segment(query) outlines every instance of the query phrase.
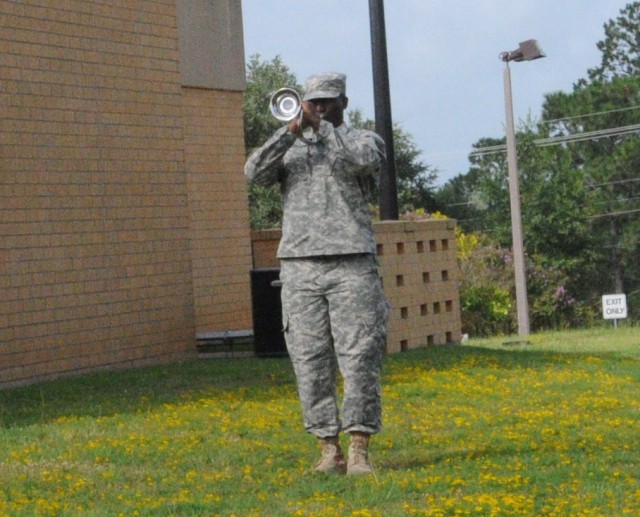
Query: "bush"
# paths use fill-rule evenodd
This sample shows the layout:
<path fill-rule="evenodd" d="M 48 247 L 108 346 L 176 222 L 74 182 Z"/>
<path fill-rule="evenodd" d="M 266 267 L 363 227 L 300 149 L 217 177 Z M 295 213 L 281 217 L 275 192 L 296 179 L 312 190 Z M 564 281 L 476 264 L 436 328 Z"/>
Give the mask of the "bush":
<path fill-rule="evenodd" d="M 462 332 L 477 336 L 488 336 L 509 333 L 512 326 L 510 292 L 495 285 L 469 286 L 460 293 L 461 301 Z"/>
<path fill-rule="evenodd" d="M 475 336 L 486 336 L 511 333 L 514 328 L 515 317 L 511 294 L 514 290 L 512 258 L 509 252 L 490 242 L 485 235 L 476 233 L 466 234 L 456 227 L 457 255 L 461 273 L 460 291 L 462 327 L 463 332 Z"/>

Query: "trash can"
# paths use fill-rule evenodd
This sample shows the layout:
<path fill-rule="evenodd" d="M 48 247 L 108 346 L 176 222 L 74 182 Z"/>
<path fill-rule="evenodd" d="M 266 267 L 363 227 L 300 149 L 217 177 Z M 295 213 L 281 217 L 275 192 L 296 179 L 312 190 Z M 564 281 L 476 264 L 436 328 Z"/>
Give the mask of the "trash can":
<path fill-rule="evenodd" d="M 288 356 L 282 328 L 282 308 L 280 295 L 281 291 L 279 279 L 280 268 L 266 268 L 251 270 L 252 305 L 254 340 L 254 352 L 259 357 L 283 357 Z"/>

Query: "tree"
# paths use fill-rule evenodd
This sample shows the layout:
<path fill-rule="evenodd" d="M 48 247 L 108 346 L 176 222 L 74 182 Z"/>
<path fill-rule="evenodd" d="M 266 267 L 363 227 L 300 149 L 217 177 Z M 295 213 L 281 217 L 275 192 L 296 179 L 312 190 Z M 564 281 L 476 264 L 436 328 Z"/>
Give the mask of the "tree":
<path fill-rule="evenodd" d="M 513 260 L 509 252 L 499 247 L 485 234 L 466 234 L 457 226 L 456 233 L 457 257 L 461 275 L 460 292 L 462 331 L 475 336 L 485 336 L 511 333 L 515 327 L 515 312 L 511 294 L 514 290 Z"/>
<path fill-rule="evenodd" d="M 273 93 L 282 87 L 289 87 L 301 91 L 301 87 L 297 82 L 295 75 L 282 62 L 281 57 L 277 56 L 270 61 L 261 61 L 260 55 L 256 54 L 251 56 L 247 65 L 247 73 L 243 109 L 245 144 L 247 154 L 262 144 L 282 123 L 273 117 L 269 108 L 269 102 Z M 249 188 L 250 221 L 252 229 L 262 229 L 280 226 L 282 217 L 282 208 L 279 189 L 275 186 L 271 187 L 260 186 L 251 184 Z"/>
<path fill-rule="evenodd" d="M 610 20 L 604 24 L 605 39 L 598 42 L 597 46 L 602 54 L 600 66 L 588 70 L 589 79 L 597 81 L 609 81 L 617 77 L 632 76 L 640 73 L 640 1 L 630 3 L 620 11 L 620 15 L 614 20 Z"/>
<path fill-rule="evenodd" d="M 481 179 L 479 168 L 471 168 L 467 174 L 460 174 L 449 180 L 435 192 L 436 204 L 440 212 L 455 220 L 458 226 L 468 233 L 485 231 L 483 213 L 485 205 L 480 196 L 478 184 Z"/>
<path fill-rule="evenodd" d="M 590 284 L 602 293 L 611 292 L 621 293 L 638 286 L 640 282 L 640 269 L 637 264 L 637 257 L 640 250 L 640 238 L 637 230 L 640 212 L 640 141 L 637 128 L 640 123 L 640 74 L 632 77 L 617 77 L 608 82 L 579 83 L 572 94 L 556 93 L 547 96 L 543 110 L 543 117 L 551 122 L 547 123 L 548 133 L 556 138 L 567 138 L 567 145 L 582 175 L 588 201 L 583 208 L 584 216 L 588 221 L 588 231 L 594 244 L 591 254 L 593 262 L 600 265 L 599 270 L 593 272 L 593 278 L 599 280 Z"/>
<path fill-rule="evenodd" d="M 280 56 L 276 56 L 270 61 L 261 61 L 259 54 L 253 54 L 247 64 L 246 87 L 244 95 L 243 113 L 245 140 L 245 145 L 248 153 L 263 143 L 282 123 L 273 117 L 269 108 L 269 102 L 273 93 L 282 87 L 287 87 L 302 91 L 302 87 L 298 83 L 296 77 L 282 61 Z"/>
<path fill-rule="evenodd" d="M 640 273 L 637 260 L 638 252 L 638 229 L 640 225 L 638 214 L 638 163 L 637 158 L 640 145 L 637 138 L 625 138 L 614 143 L 615 151 L 610 160 L 601 155 L 600 175 L 609 176 L 603 170 L 614 171 L 616 176 L 597 183 L 600 188 L 599 192 L 604 199 L 598 201 L 603 210 L 602 215 L 596 214 L 594 224 L 605 229 L 610 238 L 607 246 L 611 252 L 611 264 L 613 268 L 613 284 L 616 293 L 622 293 L 631 280 L 632 293 L 637 301 L 630 306 L 638 306 L 640 295 L 637 288 L 640 283 Z M 620 83 L 618 79 L 637 79 L 640 73 L 640 2 L 636 1 L 630 3 L 620 11 L 620 15 L 614 20 L 610 20 L 604 25 L 605 39 L 596 44 L 602 53 L 601 66 L 588 70 L 588 76 L 594 82 L 601 82 L 621 85 L 624 92 L 623 106 L 635 106 L 634 123 L 638 122 L 637 114 L 639 101 L 638 95 L 632 96 L 633 88 L 637 92 L 638 82 Z M 587 90 L 592 88 L 584 81 L 580 81 L 576 89 L 582 87 Z M 629 122 L 629 117 L 625 117 L 625 122 Z M 606 167 L 601 166 L 608 162 Z"/>
<path fill-rule="evenodd" d="M 411 212 L 421 208 L 431 213 L 437 209 L 434 196 L 434 184 L 437 178 L 437 171 L 419 159 L 421 152 L 417 147 L 411 135 L 403 130 L 399 124 L 394 124 L 393 131 L 398 198 L 399 212 Z M 348 112 L 349 123 L 353 128 L 366 129 L 375 132 L 375 121 L 371 119 L 365 119 L 360 108 Z"/>

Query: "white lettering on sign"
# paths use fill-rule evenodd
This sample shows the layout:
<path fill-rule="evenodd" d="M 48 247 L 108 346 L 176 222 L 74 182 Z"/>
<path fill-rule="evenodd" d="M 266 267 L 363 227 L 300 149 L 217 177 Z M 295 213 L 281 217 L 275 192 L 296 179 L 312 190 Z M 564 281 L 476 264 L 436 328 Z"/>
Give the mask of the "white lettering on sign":
<path fill-rule="evenodd" d="M 603 319 L 622 319 L 627 318 L 627 313 L 626 294 L 616 294 L 614 295 L 602 295 L 602 303 Z"/>

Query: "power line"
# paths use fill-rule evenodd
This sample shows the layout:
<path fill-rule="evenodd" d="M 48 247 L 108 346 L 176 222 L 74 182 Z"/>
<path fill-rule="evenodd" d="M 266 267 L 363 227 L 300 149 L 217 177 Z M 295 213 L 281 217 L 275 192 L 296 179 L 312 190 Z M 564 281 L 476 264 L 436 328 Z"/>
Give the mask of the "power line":
<path fill-rule="evenodd" d="M 593 131 L 561 136 L 537 139 L 532 142 L 539 147 L 544 147 L 567 142 L 575 142 L 587 140 L 595 140 L 602 137 L 608 137 L 619 136 L 640 131 L 640 124 L 632 124 L 634 125 L 622 126 L 613 128 L 603 129 Z M 471 152 L 469 156 L 481 156 L 506 151 L 506 144 L 500 144 L 498 145 L 478 148 Z"/>
<path fill-rule="evenodd" d="M 502 151 L 506 150 L 506 146 L 504 145 L 489 146 L 477 149 L 469 153 L 465 150 L 452 150 L 437 152 L 432 152 L 424 151 L 423 153 L 428 159 L 439 158 L 448 159 L 460 156 L 466 154 L 469 156 L 489 154 L 493 150 L 498 151 Z M 635 110 L 640 109 L 640 106 L 633 106 L 629 107 L 605 111 L 589 113 L 570 117 L 560 118 L 540 121 L 539 124 L 552 123 L 563 121 L 569 121 L 584 118 Z"/>
<path fill-rule="evenodd" d="M 635 210 L 630 210 L 624 211 L 614 212 L 598 214 L 590 216 L 587 216 L 587 219 L 592 219 L 606 217 L 611 217 L 621 215 L 626 215 L 628 214 L 640 212 L 640 209 L 633 209 Z"/>
<path fill-rule="evenodd" d="M 488 146 L 476 149 L 469 154 L 470 157 L 475 156 L 483 156 L 489 154 L 506 152 L 506 144 L 500 144 L 493 146 Z"/>
<path fill-rule="evenodd" d="M 611 200 L 605 200 L 595 201 L 591 203 L 594 205 L 610 205 L 614 203 L 616 204 L 620 204 L 632 202 L 632 203 L 637 201 L 636 200 L 640 199 L 640 196 L 633 196 L 633 197 Z"/>
<path fill-rule="evenodd" d="M 622 180 L 619 180 L 608 182 L 596 184 L 590 184 L 586 185 L 590 188 L 593 188 L 612 185 L 621 184 L 632 182 L 640 181 L 640 176 L 639 178 L 635 178 Z"/>
<path fill-rule="evenodd" d="M 557 143 L 580 141 L 595 139 L 602 137 L 618 136 L 639 131 L 640 129 L 640 124 L 636 124 L 632 125 L 618 127 L 592 131 L 563 136 L 553 137 L 538 140 L 534 140 L 534 144 L 538 145 L 542 147 L 553 145 Z"/>
<path fill-rule="evenodd" d="M 468 202 L 463 202 L 447 204 L 446 206 L 448 207 L 459 206 L 473 205 L 475 203 L 472 201 L 466 201 Z"/>
<path fill-rule="evenodd" d="M 590 113 L 568 117 L 546 120 L 544 120 L 540 123 L 553 123 L 561 121 L 569 121 L 584 118 L 621 112 L 633 110 L 640 109 L 640 106 L 630 106 L 632 107 L 621 108 L 612 110 Z"/>

